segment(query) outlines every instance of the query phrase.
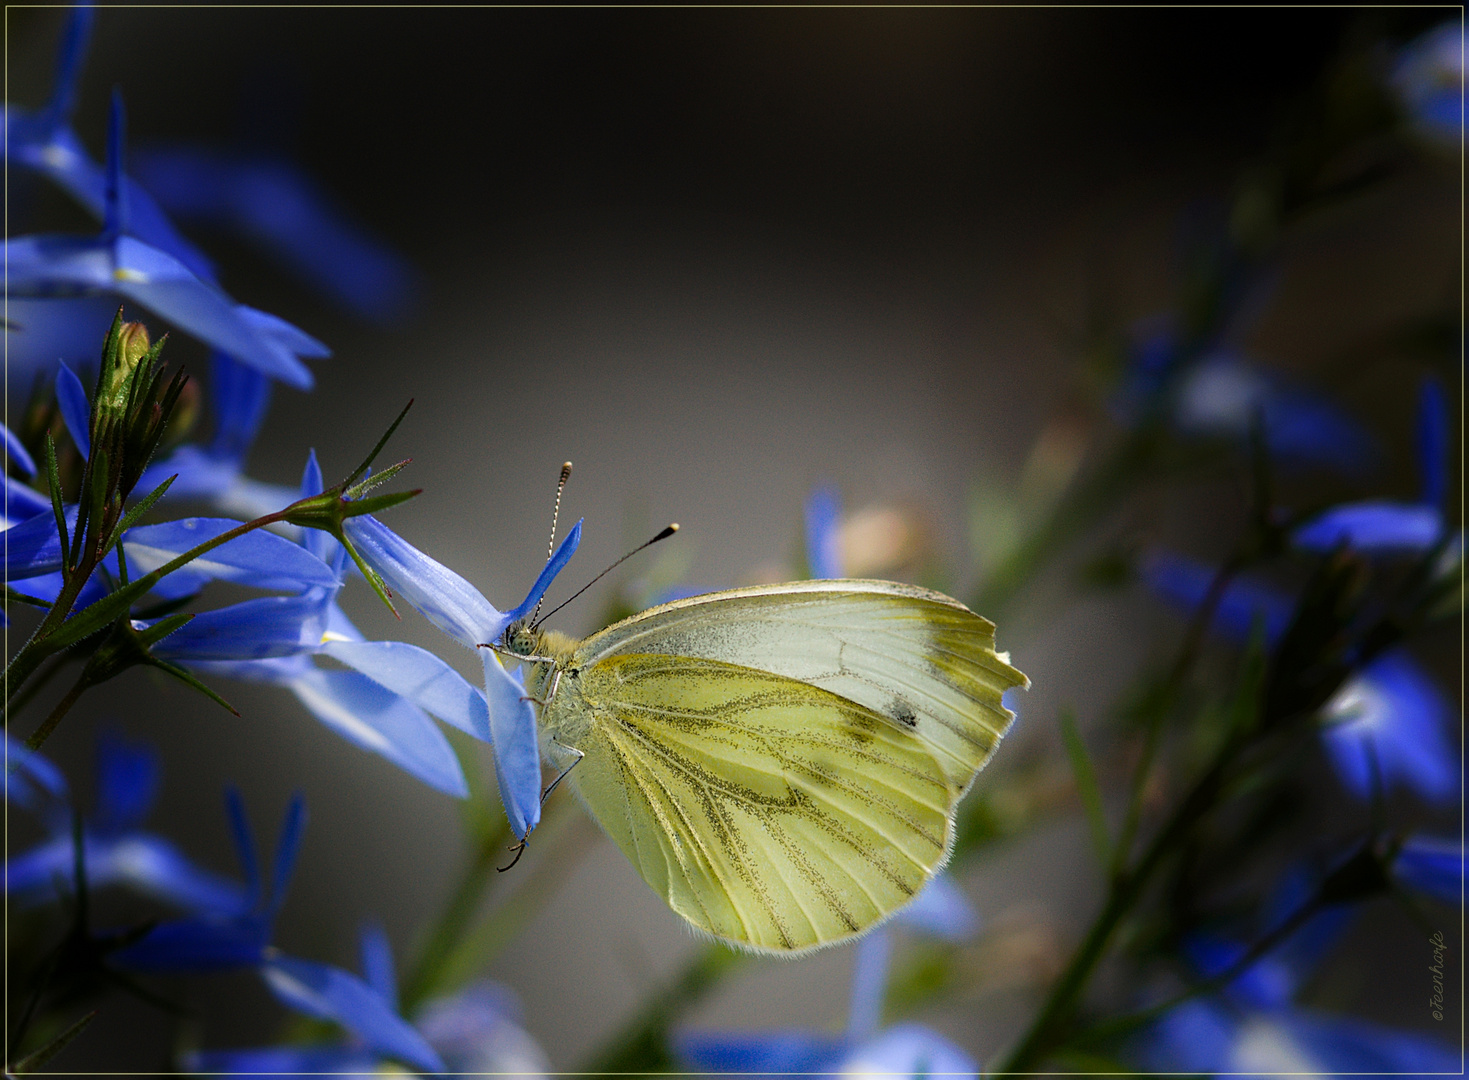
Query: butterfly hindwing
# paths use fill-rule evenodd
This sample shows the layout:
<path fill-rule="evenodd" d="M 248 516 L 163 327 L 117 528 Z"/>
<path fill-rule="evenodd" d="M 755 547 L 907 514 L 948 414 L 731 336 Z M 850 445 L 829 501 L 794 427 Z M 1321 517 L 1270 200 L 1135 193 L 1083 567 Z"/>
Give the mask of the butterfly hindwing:
<path fill-rule="evenodd" d="M 660 654 L 708 659 L 753 668 L 820 687 L 867 708 L 917 736 L 933 752 L 949 781 L 962 792 L 988 759 L 1014 716 L 1000 701 L 1004 690 L 1029 684 L 1027 678 L 994 651 L 994 625 L 946 596 L 919 587 L 884 581 L 836 580 L 795 582 L 707 594 L 652 608 L 593 635 L 577 651 L 578 662 L 586 666 L 623 654 Z"/>
<path fill-rule="evenodd" d="M 943 865 L 949 845 L 953 804 L 959 793 L 927 744 L 859 703 L 784 676 L 714 660 L 659 654 L 621 653 L 578 666 L 576 678 L 564 678 L 545 717 L 548 732 L 586 754 L 569 777 L 592 812 L 649 883 L 680 914 L 707 932 L 756 949 L 789 952 L 848 937 L 886 916 L 909 899 Z"/>

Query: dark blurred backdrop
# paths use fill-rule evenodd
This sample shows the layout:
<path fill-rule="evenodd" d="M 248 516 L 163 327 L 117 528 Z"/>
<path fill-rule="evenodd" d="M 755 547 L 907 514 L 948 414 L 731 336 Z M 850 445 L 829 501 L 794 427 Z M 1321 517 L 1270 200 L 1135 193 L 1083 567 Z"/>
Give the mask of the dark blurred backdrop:
<path fill-rule="evenodd" d="M 505 606 L 517 602 L 541 562 L 558 463 L 576 461 L 564 513 L 586 517 L 586 541 L 553 600 L 598 571 L 647 530 L 678 519 L 685 583 L 716 588 L 799 568 L 801 503 L 816 482 L 835 483 L 849 507 L 899 502 L 930 521 L 947 588 L 966 596 L 965 502 L 976 476 L 1013 480 L 1043 420 L 1070 395 L 1076 342 L 1099 307 L 1126 322 L 1168 302 L 1179 213 L 1228 189 L 1344 37 L 1388 20 L 1400 35 L 1434 17 L 1332 9 L 838 10 L 154 9 L 102 8 L 75 118 L 78 134 L 100 160 L 110 87 L 124 91 L 131 146 L 183 141 L 286 150 L 422 274 L 418 307 L 401 324 L 374 328 L 330 309 L 230 237 L 198 233 L 236 298 L 289 319 L 334 347 L 311 395 L 280 389 L 249 468 L 258 479 L 293 483 L 313 445 L 329 478 L 348 469 L 409 397 L 416 402 L 388 453 L 415 459 L 407 481 L 427 491 L 389 523 Z M 305 791 L 313 818 L 277 942 L 291 951 L 352 966 L 359 920 L 382 918 L 400 951 L 440 901 L 459 854 L 452 803 L 324 731 L 282 692 L 228 685 L 239 721 L 177 687 L 135 677 L 68 719 L 51 748 L 84 776 L 96 725 L 111 722 L 164 744 L 167 769 L 157 822 L 208 865 L 233 873 L 220 796 L 225 781 L 240 782 L 259 830 L 271 835 L 291 789 Z M 529 1025 L 559 1068 L 573 1068 L 695 944 L 589 824 L 588 857 L 567 869 L 567 887 L 490 971 L 526 997 Z M 1271 361 L 1308 371 L 1338 335 L 1437 301 L 1455 255 L 1434 218 L 1456 195 L 1405 195 L 1401 229 L 1327 235 L 1327 283 L 1305 287 L 1306 319 L 1265 320 Z M 1035 680 L 1015 740 L 1046 740 L 1058 700 L 1100 714 L 1138 664 L 1138 642 L 1170 623 L 1145 601 L 1044 608 L 1000 627 L 1000 643 Z M 1092 903 L 1090 858 L 1079 826 L 1054 829 L 965 881 L 990 919 L 1020 909 L 1060 934 Z M 698 1012 L 705 1025 L 834 1024 L 844 1012 L 849 955 L 838 949 L 743 976 Z M 36 107 L 48 94 L 60 9 L 7 9 L 9 101 Z M 278 1012 L 250 979 L 217 979 L 205 993 L 200 1031 L 213 1047 L 270 1040 Z M 67 1065 L 148 1068 L 165 1022 L 138 1005 L 108 1010 Z M 986 1056 L 1028 1015 L 1032 998 L 1011 994 L 946 1022 L 953 1037 Z M 348 607 L 367 632 L 434 646 L 470 672 L 473 662 L 407 611 L 400 627 L 359 593 Z M 58 197 L 34 191 L 23 228 L 93 228 Z M 559 617 L 572 632 L 591 632 L 610 595 L 602 589 Z M 1333 292 L 1331 244 L 1346 244 L 1356 293 Z M 125 695 L 145 691 L 164 707 L 135 716 Z M 198 365 L 199 352 L 179 339 L 169 352 Z"/>

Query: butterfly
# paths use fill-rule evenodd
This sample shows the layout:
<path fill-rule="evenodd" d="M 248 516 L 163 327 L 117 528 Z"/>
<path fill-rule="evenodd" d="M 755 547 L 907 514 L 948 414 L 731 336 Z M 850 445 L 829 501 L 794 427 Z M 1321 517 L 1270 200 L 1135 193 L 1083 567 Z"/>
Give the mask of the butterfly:
<path fill-rule="evenodd" d="M 911 585 L 875 580 L 815 580 L 743 588 L 682 599 L 643 611 L 580 641 L 522 620 L 507 627 L 498 651 L 529 666 L 525 692 L 537 706 L 542 757 L 562 771 L 547 793 L 564 779 L 653 890 L 696 929 L 748 950 L 789 955 L 859 935 L 901 908 L 943 867 L 953 844 L 956 807 L 1014 718 L 1000 695 L 1030 681 L 995 650 L 994 625 L 948 596 Z"/>

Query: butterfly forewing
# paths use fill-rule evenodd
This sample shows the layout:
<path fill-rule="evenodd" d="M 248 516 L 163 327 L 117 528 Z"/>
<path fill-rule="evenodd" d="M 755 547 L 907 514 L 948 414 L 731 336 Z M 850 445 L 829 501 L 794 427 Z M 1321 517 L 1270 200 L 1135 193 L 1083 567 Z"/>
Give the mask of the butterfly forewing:
<path fill-rule="evenodd" d="M 586 754 L 570 777 L 590 809 L 650 884 L 680 914 L 707 932 L 756 949 L 790 952 L 851 936 L 900 907 L 943 865 L 950 837 L 952 807 L 959 793 L 926 743 L 855 701 L 777 674 L 713 660 L 621 652 L 581 666 L 576 680 L 564 679 L 545 719 L 549 730 Z"/>
<path fill-rule="evenodd" d="M 922 588 L 885 581 L 837 580 L 800 582 L 733 590 L 685 599 L 640 613 L 587 639 L 578 651 L 578 662 L 588 665 L 623 654 L 652 654 L 704 658 L 761 670 L 822 688 L 874 711 L 893 725 L 911 731 L 932 750 L 949 782 L 963 792 L 989 757 L 1014 716 L 1000 702 L 1003 691 L 1029 681 L 994 650 L 994 625 L 946 596 Z"/>

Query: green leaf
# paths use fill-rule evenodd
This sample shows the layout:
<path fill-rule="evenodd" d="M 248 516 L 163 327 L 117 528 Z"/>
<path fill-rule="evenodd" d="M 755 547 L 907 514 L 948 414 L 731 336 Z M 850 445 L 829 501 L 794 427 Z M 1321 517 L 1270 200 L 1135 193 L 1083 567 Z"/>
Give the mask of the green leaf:
<path fill-rule="evenodd" d="M 358 500 L 365 492 L 386 482 L 394 477 L 411 463 L 411 459 L 404 459 L 368 477 L 352 487 L 344 493 L 345 497 L 352 500 Z"/>
<path fill-rule="evenodd" d="M 1090 828 L 1093 844 L 1101 865 L 1105 868 L 1110 864 L 1112 844 L 1105 818 L 1101 795 L 1090 756 L 1078 730 L 1073 711 L 1066 707 L 1060 713 L 1060 727 L 1081 800 Z"/>

